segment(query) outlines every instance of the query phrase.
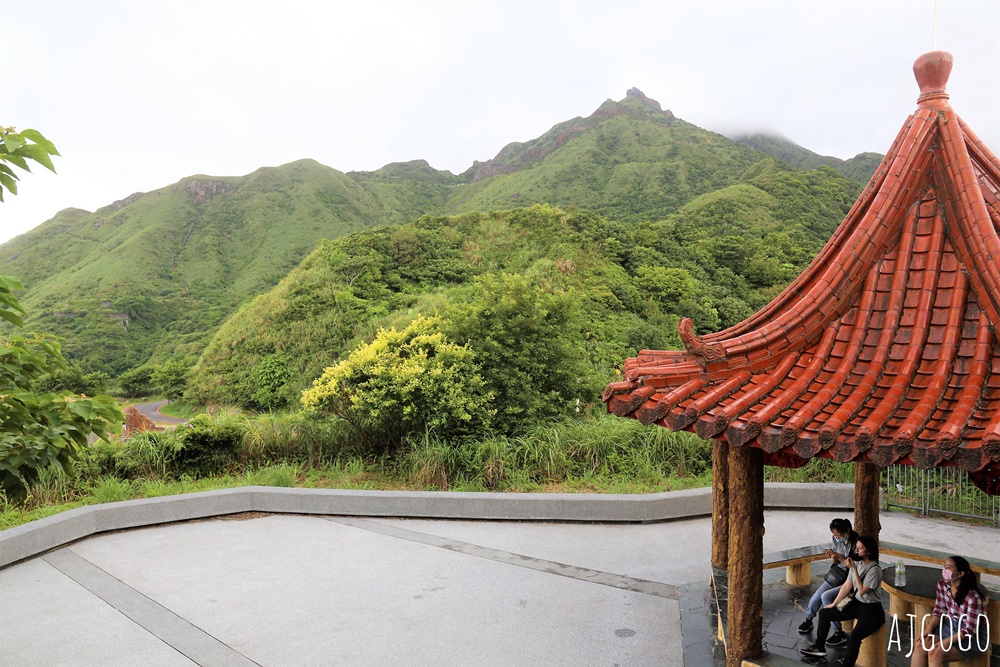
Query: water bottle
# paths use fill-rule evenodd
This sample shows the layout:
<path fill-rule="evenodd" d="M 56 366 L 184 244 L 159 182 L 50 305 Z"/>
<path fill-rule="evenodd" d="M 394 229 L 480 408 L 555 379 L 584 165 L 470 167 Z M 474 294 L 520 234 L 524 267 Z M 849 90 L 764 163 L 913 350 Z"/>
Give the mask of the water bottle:
<path fill-rule="evenodd" d="M 895 578 L 894 585 L 897 587 L 901 587 L 906 586 L 906 574 L 904 562 L 900 561 L 896 564 L 895 571 Z"/>

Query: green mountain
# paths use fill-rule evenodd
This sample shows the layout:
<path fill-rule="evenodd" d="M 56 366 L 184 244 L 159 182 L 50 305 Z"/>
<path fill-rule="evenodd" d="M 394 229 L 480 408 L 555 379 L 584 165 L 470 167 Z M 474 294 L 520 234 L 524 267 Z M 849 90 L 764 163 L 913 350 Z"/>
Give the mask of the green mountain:
<path fill-rule="evenodd" d="M 797 235 L 796 226 L 830 228 L 841 219 L 842 199 L 858 188 L 830 171 L 786 172 L 760 151 L 684 122 L 634 88 L 619 102 L 608 100 L 589 116 L 560 123 L 534 141 L 508 144 L 491 160 L 477 164 L 459 176 L 436 170 L 423 161 L 390 164 L 374 172 L 340 172 L 307 159 L 240 177 L 193 176 L 150 193 L 138 193 L 91 213 L 72 208 L 0 247 L 0 273 L 18 276 L 28 289 L 21 298 L 29 313 L 28 326 L 65 337 L 65 353 L 88 369 L 117 374 L 146 363 L 178 358 L 193 364 L 222 323 L 242 305 L 273 287 L 322 241 L 375 228 L 407 224 L 425 215 L 443 216 L 544 204 L 595 211 L 611 224 L 644 225 L 666 223 L 716 226 L 723 237 L 731 226 Z M 751 197 L 745 190 L 747 174 L 787 174 L 767 185 L 761 181 Z M 776 260 L 752 270 L 787 273 Z M 634 242 L 622 231 L 623 257 L 638 257 L 627 245 Z M 490 242 L 470 232 L 464 241 L 474 246 Z M 792 208 L 803 214 L 798 218 L 787 214 Z"/>
<path fill-rule="evenodd" d="M 873 152 L 863 152 L 847 160 L 829 156 L 822 156 L 801 146 L 782 136 L 757 133 L 757 134 L 737 136 L 735 140 L 776 158 L 796 168 L 806 170 L 826 166 L 831 167 L 847 179 L 865 183 L 871 178 L 884 156 Z"/>
<path fill-rule="evenodd" d="M 200 358 L 192 385 L 192 397 L 200 402 L 233 403 L 266 410 L 294 403 L 311 381 L 383 326 L 401 328 L 420 315 L 435 315 L 467 300 L 470 286 L 491 276 L 502 285 L 502 274 L 518 274 L 542 291 L 569 294 L 587 326 L 562 332 L 571 348 L 585 350 L 587 364 L 601 387 L 621 359 L 645 348 L 678 347 L 677 319 L 690 316 L 702 332 L 738 323 L 773 298 L 775 291 L 794 278 L 821 248 L 855 200 L 860 187 L 827 168 L 806 172 L 795 171 L 770 158 L 752 167 L 733 185 L 701 195 L 657 223 L 616 223 L 577 207 L 566 210 L 545 206 L 453 216 L 425 216 L 408 225 L 378 228 L 323 243 L 276 287 L 245 305 L 223 325 Z M 455 341 L 475 347 L 475 339 Z"/>
<path fill-rule="evenodd" d="M 0 246 L 0 272 L 19 277 L 28 289 L 23 301 L 30 314 L 29 326 L 63 335 L 68 354 L 88 367 L 118 373 L 156 358 L 183 356 L 194 359 L 214 330 L 239 304 L 274 285 L 322 240 L 379 225 L 405 222 L 422 213 L 421 206 L 441 205 L 454 176 L 417 165 L 393 165 L 362 177 L 351 177 L 307 159 L 275 168 L 265 168 L 241 178 L 194 176 L 150 193 L 138 193 L 95 212 L 67 209 L 37 228 Z M 394 172 L 411 174 L 392 183 Z"/>
<path fill-rule="evenodd" d="M 471 180 L 449 200 L 450 212 L 484 211 L 540 203 L 588 208 L 616 221 L 659 220 L 699 195 L 738 182 L 744 171 L 763 157 L 761 153 L 679 119 L 633 88 L 622 101 L 606 101 L 591 116 L 563 122 L 532 142 L 508 144 L 492 161 L 478 164 L 463 175 Z"/>

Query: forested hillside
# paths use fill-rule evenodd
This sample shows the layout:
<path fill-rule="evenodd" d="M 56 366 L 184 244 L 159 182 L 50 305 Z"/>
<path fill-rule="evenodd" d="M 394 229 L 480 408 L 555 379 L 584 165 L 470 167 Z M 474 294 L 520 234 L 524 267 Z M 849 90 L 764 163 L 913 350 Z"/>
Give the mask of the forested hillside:
<path fill-rule="evenodd" d="M 419 161 L 391 164 L 373 172 L 340 172 L 307 159 L 240 177 L 194 176 L 149 193 L 139 193 L 94 212 L 67 209 L 32 231 L 0 246 L 0 273 L 21 278 L 29 327 L 61 335 L 68 358 L 86 370 L 117 374 L 171 360 L 192 366 L 228 316 L 247 305 L 217 337 L 199 367 L 200 395 L 263 406 L 288 400 L 330 361 L 386 323 L 402 322 L 455 298 L 451 291 L 491 273 L 510 272 L 580 294 L 583 315 L 602 326 L 587 334 L 590 364 L 601 375 L 628 349 L 669 344 L 677 315 L 690 314 L 706 332 L 747 314 L 799 271 L 840 221 L 861 186 L 828 168 L 795 172 L 753 148 L 686 123 L 633 88 L 621 102 L 607 101 L 589 116 L 560 123 L 536 140 L 509 144 L 494 157 L 456 176 Z M 315 346 L 280 345 L 249 336 L 243 363 L 223 351 L 243 332 L 262 327 L 313 342 Z M 534 232 L 538 216 L 591 222 L 562 236 Z M 230 378 L 225 364 L 243 365 L 242 374 L 286 366 L 279 379 Z M 314 286 L 322 266 L 335 277 L 327 294 Z M 250 385 L 272 387 L 259 400 L 245 395 Z M 491 246 L 508 235 L 509 258 Z M 528 213 L 510 210 L 535 204 L 548 205 Z M 280 328 L 279 316 L 305 330 Z"/>
<path fill-rule="evenodd" d="M 71 209 L 0 247 L 0 273 L 18 276 L 28 289 L 23 299 L 29 313 L 29 326 L 63 335 L 68 355 L 87 368 L 117 374 L 153 359 L 196 358 L 217 326 L 244 301 L 272 287 L 322 240 L 381 225 L 409 222 L 427 207 L 443 205 L 451 175 L 420 165 L 393 165 L 356 179 L 307 159 L 275 168 L 265 168 L 241 178 L 192 177 L 153 192 L 136 194 L 93 213 Z M 408 175 L 393 179 L 394 172 Z"/>
<path fill-rule="evenodd" d="M 738 142 L 743 143 L 799 169 L 813 169 L 823 166 L 830 166 L 847 179 L 867 183 L 883 158 L 882 154 L 871 152 L 864 152 L 846 160 L 830 156 L 820 155 L 799 145 L 784 137 L 765 134 L 754 134 L 734 137 Z"/>
<path fill-rule="evenodd" d="M 491 313 L 507 308 L 504 322 L 518 322 L 540 313 L 559 312 L 561 325 L 550 333 L 566 350 L 551 357 L 572 366 L 570 386 L 547 389 L 562 410 L 570 399 L 592 400 L 623 358 L 641 349 L 679 346 L 675 325 L 681 316 L 693 317 L 699 331 L 708 332 L 739 322 L 768 301 L 809 262 L 853 203 L 859 187 L 827 168 L 801 173 L 768 158 L 748 169 L 738 183 L 699 196 L 662 220 L 632 224 L 612 221 L 584 209 L 543 206 L 456 216 L 425 216 L 408 225 L 381 228 L 325 242 L 274 289 L 250 302 L 225 323 L 207 348 L 196 369 L 191 396 L 201 402 L 233 403 L 262 410 L 290 405 L 319 374 L 384 327 L 403 328 L 419 316 L 442 316 L 441 331 L 473 350 L 495 334 L 486 328 Z M 507 372 L 533 357 L 546 357 L 544 339 L 521 351 L 526 359 L 507 358 Z M 553 360 L 545 373 L 526 374 L 536 378 L 558 373 Z M 524 342 L 515 336 L 506 347 L 516 349 Z M 532 387 L 522 386 L 520 400 L 531 394 Z M 471 310 L 481 314 L 475 319 L 460 315 Z"/>

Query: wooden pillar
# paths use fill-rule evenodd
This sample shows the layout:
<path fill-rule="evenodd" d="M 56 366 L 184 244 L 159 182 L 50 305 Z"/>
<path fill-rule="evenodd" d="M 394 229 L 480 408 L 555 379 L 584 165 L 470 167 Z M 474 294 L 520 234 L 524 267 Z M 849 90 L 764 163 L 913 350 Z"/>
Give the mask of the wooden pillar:
<path fill-rule="evenodd" d="M 867 463 L 855 462 L 855 513 L 854 528 L 860 535 L 869 535 L 878 539 L 881 527 L 879 518 L 880 508 L 881 472 L 877 465 Z"/>
<path fill-rule="evenodd" d="M 743 660 L 759 657 L 762 653 L 762 580 L 764 519 L 763 512 L 763 456 L 761 450 L 750 446 L 729 447 L 728 466 L 730 520 L 729 525 L 727 643 L 727 667 L 740 667 Z"/>
<path fill-rule="evenodd" d="M 729 463 L 728 459 L 730 447 L 727 441 L 717 438 L 713 443 L 713 457 L 712 470 L 713 474 L 712 495 L 712 547 L 711 562 L 713 568 L 728 569 L 729 533 Z"/>

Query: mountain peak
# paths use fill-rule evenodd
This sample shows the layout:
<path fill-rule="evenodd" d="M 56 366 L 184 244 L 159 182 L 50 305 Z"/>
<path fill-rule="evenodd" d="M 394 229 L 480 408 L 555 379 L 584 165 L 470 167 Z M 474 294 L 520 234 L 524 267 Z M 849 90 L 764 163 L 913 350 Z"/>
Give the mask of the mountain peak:
<path fill-rule="evenodd" d="M 628 115 L 642 117 L 664 117 L 668 119 L 676 118 L 671 111 L 662 109 L 659 102 L 645 95 L 640 89 L 633 87 L 626 92 L 626 97 L 616 102 L 609 98 L 586 120 L 594 120 L 623 115 Z"/>
<path fill-rule="evenodd" d="M 641 90 L 636 87 L 633 87 L 628 90 L 626 94 L 626 99 L 632 98 L 642 102 L 656 111 L 662 111 L 661 105 L 656 101 L 646 96 Z"/>

